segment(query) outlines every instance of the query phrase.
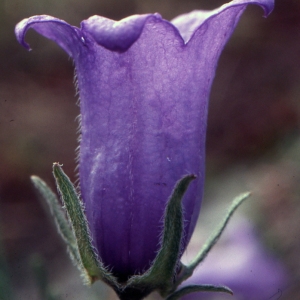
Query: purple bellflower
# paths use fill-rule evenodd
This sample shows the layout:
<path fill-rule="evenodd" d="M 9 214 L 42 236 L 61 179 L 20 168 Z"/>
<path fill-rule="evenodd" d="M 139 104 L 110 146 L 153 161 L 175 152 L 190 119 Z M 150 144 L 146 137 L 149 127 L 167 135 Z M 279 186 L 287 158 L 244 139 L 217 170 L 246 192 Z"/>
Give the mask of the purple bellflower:
<path fill-rule="evenodd" d="M 165 20 L 158 14 L 135 15 L 117 22 L 100 16 L 94 16 L 82 22 L 80 29 L 51 16 L 41 15 L 25 19 L 18 24 L 15 31 L 18 40 L 25 48 L 30 49 L 24 39 L 28 29 L 32 28 L 42 35 L 54 41 L 67 52 L 75 62 L 80 98 L 81 121 L 80 126 L 81 132 L 79 158 L 80 191 L 94 246 L 104 266 L 108 267 L 121 283 L 132 276 L 147 271 L 155 258 L 160 247 L 165 208 L 176 183 L 188 173 L 197 176 L 185 194 L 182 201 L 184 226 L 178 256 L 179 260 L 187 245 L 194 230 L 199 213 L 203 194 L 205 153 L 205 142 L 209 93 L 219 57 L 223 48 L 248 4 L 260 5 L 267 16 L 273 8 L 274 0 L 235 0 L 213 11 L 196 11 L 179 16 L 170 22 Z"/>
<path fill-rule="evenodd" d="M 211 299 L 246 300 L 269 299 L 278 299 L 283 295 L 288 284 L 289 277 L 282 263 L 278 260 L 265 249 L 261 243 L 254 229 L 254 225 L 245 218 L 240 217 L 230 223 L 217 245 L 210 253 L 206 260 L 195 271 L 193 276 L 185 281 L 181 286 L 203 282 L 201 283 L 209 282 L 215 284 L 224 284 L 231 287 L 234 292 L 234 296 L 223 294 L 219 298 L 214 294 L 202 293 L 197 295 L 197 299 L 209 300 Z M 183 300 L 192 300 L 194 296 L 185 296 Z M 194 245 L 190 245 L 192 249 Z"/>

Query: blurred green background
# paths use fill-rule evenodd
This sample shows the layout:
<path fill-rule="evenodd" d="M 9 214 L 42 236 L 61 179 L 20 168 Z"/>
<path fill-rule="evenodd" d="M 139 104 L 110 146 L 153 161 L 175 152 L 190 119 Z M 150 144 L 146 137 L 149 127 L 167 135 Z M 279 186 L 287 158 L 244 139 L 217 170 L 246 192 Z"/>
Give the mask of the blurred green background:
<path fill-rule="evenodd" d="M 60 295 L 60 299 L 98 299 L 102 293 L 102 299 L 114 299 L 114 295 L 98 283 L 91 290 L 82 286 L 78 272 L 69 260 L 60 237 L 32 187 L 29 176 L 33 174 L 38 175 L 54 188 L 54 183 L 51 173 L 52 163 L 57 161 L 64 164 L 64 171 L 75 181 L 76 177 L 75 149 L 78 145 L 76 132 L 79 124 L 74 120 L 79 113 L 73 80 L 74 74 L 72 61 L 58 46 L 32 31 L 27 34 L 27 40 L 34 51 L 28 52 L 17 43 L 14 34 L 14 25 L 24 18 L 39 14 L 47 14 L 63 19 L 72 25 L 79 26 L 81 21 L 96 13 L 117 20 L 132 14 L 159 12 L 164 18 L 169 19 L 195 9 L 214 9 L 227 1 L 215 0 L 66 0 L 0 0 L 0 161 L 0 218 L 2 242 L 9 274 L 8 279 L 11 283 L 15 299 L 41 299 L 34 277 L 33 255 L 39 254 L 47 269 L 49 282 L 54 294 Z M 292 277 L 290 288 L 279 299 L 296 299 L 300 292 L 298 287 L 300 268 L 300 241 L 299 236 L 300 212 L 299 191 L 300 167 L 299 125 L 300 117 L 300 0 L 278 0 L 272 14 L 266 19 L 262 18 L 262 10 L 255 6 L 248 7 L 221 57 L 211 95 L 207 139 L 207 180 L 204 203 L 199 225 L 204 231 L 211 229 L 233 196 L 248 189 L 254 190 L 254 197 L 241 210 L 256 223 L 267 246 L 283 260 Z"/>

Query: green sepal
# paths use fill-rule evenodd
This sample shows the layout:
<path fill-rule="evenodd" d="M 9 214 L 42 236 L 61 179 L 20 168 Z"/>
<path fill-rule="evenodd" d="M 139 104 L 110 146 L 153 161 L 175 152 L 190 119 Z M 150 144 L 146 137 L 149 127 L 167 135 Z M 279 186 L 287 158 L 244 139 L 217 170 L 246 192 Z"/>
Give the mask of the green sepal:
<path fill-rule="evenodd" d="M 183 296 L 195 292 L 224 292 L 232 294 L 230 288 L 211 285 L 190 285 L 176 291 L 177 288 L 181 283 L 192 275 L 195 269 L 205 258 L 211 249 L 217 242 L 224 230 L 232 215 L 242 202 L 250 196 L 250 193 L 245 193 L 235 198 L 224 219 L 213 234 L 209 238 L 196 257 L 190 264 L 186 266 L 179 262 L 183 229 L 183 224 L 182 199 L 191 181 L 197 177 L 194 175 L 187 175 L 177 182 L 171 196 L 168 201 L 164 216 L 164 224 L 161 241 L 161 247 L 149 270 L 142 274 L 131 277 L 126 283 L 119 284 L 116 278 L 107 270 L 99 259 L 92 245 L 88 224 L 84 211 L 83 205 L 77 194 L 73 185 L 58 163 L 54 163 L 53 168 L 53 173 L 56 181 L 57 187 L 66 210 L 71 226 L 67 221 L 56 196 L 42 180 L 35 176 L 30 177 L 34 184 L 47 201 L 55 218 L 59 230 L 70 249 L 72 255 L 82 270 L 87 283 L 91 283 L 99 279 L 105 282 L 115 290 L 121 300 L 138 300 L 142 299 L 156 289 L 167 300 L 174 300 L 179 299 Z M 176 271 L 178 273 L 175 279 Z"/>
<path fill-rule="evenodd" d="M 173 287 L 173 282 L 179 259 L 182 234 L 183 230 L 183 224 L 182 199 L 189 185 L 196 177 L 195 175 L 187 175 L 177 182 L 175 187 L 167 204 L 164 217 L 164 223 L 160 249 L 151 267 L 144 274 L 131 277 L 125 288 L 134 288 L 142 290 L 158 290 L 162 296 L 166 296 Z"/>
<path fill-rule="evenodd" d="M 72 259 L 79 269 L 82 270 L 82 266 L 78 248 L 75 236 L 66 218 L 65 214 L 57 197 L 47 185 L 43 180 L 36 176 L 31 176 L 31 180 L 36 188 L 40 193 L 47 203 L 50 209 L 50 211 L 54 219 L 59 232 L 67 245 L 70 255 Z"/>
<path fill-rule="evenodd" d="M 53 174 L 63 203 L 66 209 L 68 217 L 70 221 L 72 229 L 75 235 L 82 264 L 85 271 L 84 278 L 86 279 L 86 283 L 90 284 L 97 280 L 101 280 L 105 282 L 113 288 L 118 288 L 117 279 L 107 270 L 99 259 L 92 244 L 87 220 L 84 212 L 84 208 L 82 203 L 78 196 L 75 188 L 68 177 L 63 171 L 61 167 L 58 163 L 53 163 Z"/>
<path fill-rule="evenodd" d="M 217 228 L 208 239 L 194 259 L 190 264 L 186 266 L 181 263 L 181 270 L 176 279 L 174 287 L 177 288 L 181 283 L 192 275 L 196 267 L 205 259 L 212 247 L 216 244 L 227 225 L 233 214 L 236 210 L 251 194 L 250 192 L 246 192 L 241 194 L 235 198 L 230 206 L 226 215 Z"/>
<path fill-rule="evenodd" d="M 185 287 L 184 287 L 177 291 L 172 294 L 165 299 L 168 300 L 176 300 L 181 298 L 182 297 L 191 293 L 200 292 L 224 292 L 233 295 L 233 294 L 232 290 L 227 287 L 210 285 L 190 285 Z"/>

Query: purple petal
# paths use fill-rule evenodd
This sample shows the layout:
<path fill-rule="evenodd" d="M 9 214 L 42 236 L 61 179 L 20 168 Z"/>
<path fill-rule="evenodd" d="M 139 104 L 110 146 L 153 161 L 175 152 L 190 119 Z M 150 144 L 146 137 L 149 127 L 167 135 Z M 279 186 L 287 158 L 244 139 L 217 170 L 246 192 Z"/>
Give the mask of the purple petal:
<path fill-rule="evenodd" d="M 235 6 L 231 9 L 226 6 L 224 10 L 206 20 L 186 46 L 178 32 L 170 23 L 157 17 L 147 18 L 139 37 L 125 53 L 111 52 L 91 42 L 90 51 L 78 59 L 77 66 L 78 81 L 81 92 L 82 134 L 80 157 L 80 173 L 82 194 L 87 206 L 88 215 L 100 255 L 119 275 L 133 274 L 147 268 L 154 257 L 158 247 L 161 222 L 166 202 L 177 180 L 188 173 L 198 174 L 198 179 L 191 186 L 184 199 L 185 215 L 185 238 L 183 242 L 184 250 L 194 229 L 199 212 L 203 190 L 206 121 L 208 97 L 218 58 L 223 47 L 234 28 L 245 5 Z"/>
<path fill-rule="evenodd" d="M 148 19 L 139 38 L 126 52 L 120 53 L 111 51 L 87 40 L 90 52 L 82 55 L 76 64 L 81 99 L 82 125 L 82 134 L 80 154 L 80 183 L 83 198 L 86 204 L 88 217 L 100 255 L 106 264 L 113 266 L 118 276 L 126 276 L 147 269 L 154 258 L 158 247 L 164 209 L 175 183 L 186 174 L 198 174 L 197 183 L 192 183 L 185 198 L 185 226 L 186 244 L 193 230 L 199 211 L 203 189 L 204 167 L 204 147 L 206 127 L 207 98 L 208 88 L 203 88 L 198 78 L 202 76 L 200 69 L 193 67 L 198 55 L 188 51 L 177 31 L 167 22 L 154 17 Z"/>
<path fill-rule="evenodd" d="M 128 17 L 119 21 L 115 21 L 99 16 L 95 16 L 91 17 L 87 20 L 82 22 L 81 25 L 82 30 L 88 32 L 98 44 L 103 46 L 110 50 L 115 51 L 126 51 L 139 37 L 142 31 L 146 21 L 150 18 L 156 18 L 161 19 L 161 16 L 157 14 L 153 15 L 147 14 L 149 15 L 136 15 Z"/>
<path fill-rule="evenodd" d="M 202 264 L 197 268 L 192 277 L 183 283 L 182 287 L 191 284 L 208 284 L 223 285 L 227 286 L 233 290 L 234 296 L 222 294 L 218 298 L 215 293 L 198 293 L 189 295 L 183 298 L 184 300 L 195 299 L 218 299 L 246 300 L 269 299 L 277 299 L 286 288 L 288 281 L 288 275 L 282 264 L 272 255 L 264 249 L 257 236 L 251 223 L 245 219 L 238 219 L 237 221 L 232 220 L 221 239 Z"/>
<path fill-rule="evenodd" d="M 50 17 L 50 22 L 44 15 L 38 22 L 31 18 L 20 25 L 16 31 L 19 40 L 25 47 L 24 36 L 27 28 L 32 27 L 45 36 L 57 42 L 74 58 L 80 93 L 81 121 L 80 164 L 80 187 L 95 245 L 105 265 L 112 267 L 114 274 L 124 279 L 131 275 L 146 270 L 158 251 L 164 208 L 176 182 L 186 174 L 196 174 L 198 178 L 192 183 L 183 200 L 185 224 L 184 239 L 182 245 L 183 252 L 193 232 L 199 213 L 203 191 L 205 150 L 208 98 L 218 59 L 223 47 L 233 30 L 242 12 L 249 2 L 263 5 L 268 12 L 273 6 L 273 0 L 249 1 L 232 1 L 220 9 L 208 14 L 192 27 L 186 45 L 183 39 L 186 28 L 183 21 L 173 21 L 178 28 L 158 15 L 143 15 L 130 17 L 118 22 L 95 16 L 81 23 L 81 29 L 73 27 L 62 21 Z"/>
<path fill-rule="evenodd" d="M 15 29 L 15 33 L 18 41 L 22 45 L 28 50 L 30 50 L 30 46 L 25 42 L 25 36 L 28 29 L 32 28 L 42 35 L 54 41 L 60 46 L 71 56 L 77 51 L 78 43 L 82 43 L 82 37 L 78 28 L 72 26 L 65 22 L 61 20 L 50 16 L 44 15 L 35 16 L 25 19 L 18 23 Z"/>
<path fill-rule="evenodd" d="M 260 6 L 264 9 L 264 15 L 265 17 L 269 15 L 273 9 L 274 5 L 274 0 L 263 0 L 259 1 L 255 0 L 236 0 L 231 2 L 227 3 L 216 9 L 211 11 L 206 11 L 196 10 L 187 14 L 183 14 L 171 20 L 171 23 L 177 27 L 186 43 L 190 40 L 191 37 L 201 25 L 206 22 L 210 24 L 206 28 L 212 31 L 217 31 L 217 29 L 210 26 L 213 22 L 216 26 L 220 26 L 216 20 L 211 21 L 210 19 L 227 18 L 223 14 L 228 14 L 232 15 L 235 10 L 236 14 L 235 21 L 238 22 L 238 12 L 241 13 L 243 12 L 248 4 L 256 4 Z M 222 32 L 222 27 L 218 28 Z M 232 32 L 233 30 L 235 26 L 232 26 Z M 227 30 L 226 33 L 230 34 Z M 227 13 L 227 8 L 229 10 Z"/>

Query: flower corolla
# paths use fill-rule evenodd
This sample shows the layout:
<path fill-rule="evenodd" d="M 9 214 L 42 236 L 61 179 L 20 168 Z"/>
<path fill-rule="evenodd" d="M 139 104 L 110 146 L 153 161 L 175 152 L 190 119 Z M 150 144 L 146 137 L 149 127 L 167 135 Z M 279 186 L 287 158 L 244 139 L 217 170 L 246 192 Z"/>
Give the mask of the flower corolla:
<path fill-rule="evenodd" d="M 72 26 L 62 20 L 46 15 L 35 16 L 21 21 L 16 28 L 16 35 L 19 42 L 29 50 L 29 46 L 25 41 L 25 33 L 31 28 L 57 43 L 74 60 L 79 90 L 81 111 L 79 165 L 80 190 L 94 245 L 104 265 L 111 269 L 114 275 L 125 282 L 130 276 L 144 272 L 149 268 L 160 246 L 163 218 L 167 202 L 177 181 L 187 174 L 193 174 L 197 176 L 183 197 L 184 227 L 179 258 L 187 246 L 195 227 L 199 213 L 203 194 L 205 155 L 205 142 L 209 93 L 215 73 L 218 59 L 224 46 L 248 4 L 259 4 L 267 16 L 273 8 L 273 0 L 235 0 L 212 11 L 195 11 L 178 17 L 171 21 L 166 21 L 158 14 L 135 15 L 117 22 L 100 16 L 94 16 L 82 22 L 80 28 Z"/>

